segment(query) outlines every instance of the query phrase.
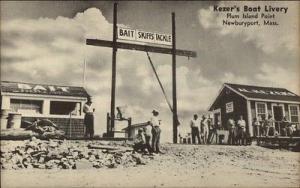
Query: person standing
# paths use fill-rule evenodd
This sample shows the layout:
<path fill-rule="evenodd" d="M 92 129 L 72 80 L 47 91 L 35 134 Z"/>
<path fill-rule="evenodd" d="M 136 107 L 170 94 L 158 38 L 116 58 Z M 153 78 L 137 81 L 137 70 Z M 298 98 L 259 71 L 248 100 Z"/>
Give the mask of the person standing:
<path fill-rule="evenodd" d="M 201 144 L 200 138 L 199 127 L 200 123 L 198 117 L 197 113 L 196 115 L 195 113 L 194 116 L 190 123 L 191 130 L 192 136 L 192 143 L 195 144 L 196 142 L 196 137 L 198 140 L 198 144 Z"/>
<path fill-rule="evenodd" d="M 212 118 L 209 118 L 208 124 L 209 126 L 209 132 L 208 139 L 208 143 L 209 145 L 212 141 L 213 136 L 215 131 L 215 128 Z"/>
<path fill-rule="evenodd" d="M 253 120 L 252 124 L 253 128 L 254 137 L 257 137 L 261 135 L 260 133 L 261 125 L 257 118 L 255 117 Z"/>
<path fill-rule="evenodd" d="M 161 132 L 160 125 L 160 121 L 158 115 L 159 117 L 159 112 L 155 110 L 153 110 L 152 113 L 153 116 L 151 117 L 152 133 L 152 148 L 153 152 L 158 153 L 163 153 L 160 150 L 160 136 Z"/>
<path fill-rule="evenodd" d="M 236 143 L 236 130 L 235 121 L 231 118 L 229 118 L 227 123 L 227 127 L 229 131 L 228 142 L 230 145 L 235 145 Z"/>
<path fill-rule="evenodd" d="M 209 131 L 208 118 L 208 116 L 207 118 L 204 114 L 202 117 L 201 126 L 202 128 L 201 129 L 203 136 L 203 143 L 206 144 L 207 144 Z"/>
<path fill-rule="evenodd" d="M 242 115 L 241 115 L 239 120 L 237 122 L 238 129 L 239 135 L 239 144 L 241 145 L 243 145 L 241 144 L 246 145 L 246 124 L 245 120 L 244 120 Z"/>
<path fill-rule="evenodd" d="M 284 116 L 281 121 L 280 123 L 280 127 L 279 127 L 281 131 L 281 136 L 287 136 L 287 132 L 290 122 L 288 121 L 286 116 Z"/>
<path fill-rule="evenodd" d="M 260 128 L 261 126 L 260 132 L 261 136 L 266 136 L 266 133 L 267 121 L 265 116 L 264 115 L 261 119 L 260 124 L 261 125 Z"/>
<path fill-rule="evenodd" d="M 83 111 L 85 114 L 84 120 L 85 128 L 86 128 L 85 131 L 85 137 L 88 138 L 88 137 L 93 138 L 94 134 L 94 115 L 95 109 L 91 107 L 92 103 L 91 98 L 88 98 L 87 102 L 85 103 L 83 107 Z"/>
<path fill-rule="evenodd" d="M 151 131 L 152 127 L 150 124 L 150 123 L 146 125 L 147 126 L 143 128 L 144 132 L 145 140 L 146 147 L 150 155 L 151 153 L 152 155 L 153 150 L 150 143 L 151 143 L 151 139 L 152 135 Z"/>
<path fill-rule="evenodd" d="M 269 135 L 270 130 L 272 130 L 272 136 L 276 135 L 275 134 L 275 122 L 272 116 L 272 114 L 271 116 L 269 113 L 268 118 L 266 121 L 266 136 L 270 136 Z"/>

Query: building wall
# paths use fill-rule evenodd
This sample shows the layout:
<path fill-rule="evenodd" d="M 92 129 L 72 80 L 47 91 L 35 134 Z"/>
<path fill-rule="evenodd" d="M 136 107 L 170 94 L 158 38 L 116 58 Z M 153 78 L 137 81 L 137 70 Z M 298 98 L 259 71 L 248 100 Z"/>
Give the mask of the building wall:
<path fill-rule="evenodd" d="M 69 118 L 52 118 L 44 117 L 44 118 L 49 120 L 56 124 L 58 127 L 66 133 L 66 137 L 78 138 L 83 137 L 84 137 L 85 130 L 84 121 L 83 119 L 73 118 L 71 118 L 71 122 Z M 36 117 L 22 117 L 22 121 L 26 120 L 24 121 L 34 122 L 34 121 Z"/>
<path fill-rule="evenodd" d="M 62 115 L 50 114 L 50 102 L 52 101 L 71 102 L 81 103 L 80 115 L 72 115 L 78 118 L 84 118 L 83 107 L 87 99 L 82 97 L 69 97 L 61 96 L 63 97 L 53 96 L 40 96 L 22 95 L 24 94 L 17 95 L 13 94 L 15 95 L 2 95 L 1 98 L 1 109 L 11 110 L 11 99 L 31 100 L 38 100 L 42 101 L 42 113 L 31 113 L 17 112 L 22 114 L 22 116 L 27 117 L 34 117 L 32 116 L 39 117 L 64 118 L 68 118 L 70 114 L 66 115 Z"/>
<path fill-rule="evenodd" d="M 260 103 L 265 103 L 267 106 L 267 114 L 265 115 L 271 114 L 273 117 L 274 119 L 274 115 L 272 110 L 272 106 L 276 106 L 278 105 L 283 106 L 283 111 L 284 109 L 283 115 L 287 117 L 288 120 L 290 120 L 290 113 L 289 106 L 292 105 L 297 105 L 298 107 L 298 109 L 300 109 L 300 105 L 298 104 L 294 104 L 286 102 L 286 103 L 271 102 L 263 101 L 251 101 L 251 114 L 252 118 L 250 122 L 251 124 L 253 119 L 253 118 L 257 116 L 256 111 L 256 106 L 255 104 L 259 102 Z M 298 123 L 297 126 L 299 130 L 300 128 L 299 124 Z"/>
<path fill-rule="evenodd" d="M 249 124 L 247 120 L 248 119 L 247 108 L 247 101 L 242 97 L 225 87 L 218 98 L 215 104 L 214 109 L 215 110 L 220 108 L 221 110 L 221 125 L 222 127 L 226 127 L 226 124 L 229 118 L 232 117 L 236 122 L 239 118 L 241 114 L 246 122 L 247 130 L 249 129 L 248 127 L 249 125 L 247 124 Z M 227 113 L 226 112 L 226 103 L 230 103 L 228 102 L 233 102 L 233 112 Z"/>
<path fill-rule="evenodd" d="M 267 106 L 267 115 L 270 114 L 273 116 L 274 116 L 272 109 L 272 105 L 282 105 L 283 107 L 284 113 L 283 115 L 287 117 L 288 121 L 290 118 L 289 105 L 297 105 L 300 110 L 300 106 L 299 104 L 285 103 L 272 102 L 262 101 L 251 101 L 251 115 L 253 118 L 256 117 L 256 107 L 255 103 L 265 103 Z"/>

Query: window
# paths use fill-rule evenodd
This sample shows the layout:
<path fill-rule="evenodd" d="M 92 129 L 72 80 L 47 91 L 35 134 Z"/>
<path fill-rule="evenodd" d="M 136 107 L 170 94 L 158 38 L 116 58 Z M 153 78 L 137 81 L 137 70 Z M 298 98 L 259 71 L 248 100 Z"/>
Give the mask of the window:
<path fill-rule="evenodd" d="M 50 114 L 55 115 L 70 115 L 70 112 L 73 115 L 81 115 L 81 103 L 79 102 L 74 102 L 56 101 L 50 101 Z"/>
<path fill-rule="evenodd" d="M 29 100 L 15 99 L 11 99 L 10 102 L 10 107 L 12 111 L 27 114 L 41 114 L 42 112 L 43 101 L 39 100 Z"/>
<path fill-rule="evenodd" d="M 290 118 L 291 122 L 299 122 L 299 106 L 297 105 L 291 105 L 289 106 Z"/>
<path fill-rule="evenodd" d="M 265 119 L 267 116 L 267 107 L 266 103 L 256 103 L 256 117 L 263 119 Z"/>

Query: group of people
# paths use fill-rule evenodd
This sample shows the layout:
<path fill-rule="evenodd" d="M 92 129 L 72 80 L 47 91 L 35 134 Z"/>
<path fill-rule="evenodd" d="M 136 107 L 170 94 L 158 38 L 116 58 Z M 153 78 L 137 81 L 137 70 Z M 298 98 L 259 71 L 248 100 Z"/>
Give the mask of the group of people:
<path fill-rule="evenodd" d="M 134 139 L 134 151 L 141 151 L 146 152 L 146 148 L 150 154 L 155 153 L 162 153 L 160 150 L 160 140 L 161 128 L 160 130 L 161 121 L 159 118 L 159 113 L 157 110 L 153 110 L 151 119 L 145 127 L 138 130 L 138 133 Z M 85 137 L 88 138 L 92 139 L 94 135 L 94 114 L 95 110 L 92 106 L 92 101 L 89 97 L 87 101 L 83 107 L 83 111 L 85 115 L 84 117 L 85 133 Z"/>
<path fill-rule="evenodd" d="M 161 121 L 158 117 L 160 112 L 153 110 L 151 120 L 147 126 L 138 130 L 138 133 L 134 141 L 134 150 L 136 151 L 140 150 L 145 151 L 146 148 L 149 153 L 160 153 L 160 147 L 159 149 L 160 140 L 161 128 L 160 130 Z M 197 144 L 208 144 L 210 137 L 213 133 L 214 128 L 210 119 L 204 114 L 200 120 L 197 114 L 194 114 L 193 118 L 190 122 L 191 131 L 192 139 L 192 143 L 195 144 L 197 139 Z M 235 121 L 232 117 L 229 118 L 226 125 L 229 132 L 228 143 L 232 145 L 247 145 L 247 138 L 251 137 L 247 134 L 246 127 L 246 122 L 241 114 L 238 120 Z M 263 117 L 254 118 L 252 122 L 253 132 L 254 137 L 263 136 L 270 136 L 279 135 L 279 134 L 275 127 L 275 121 L 270 113 L 267 118 Z M 83 107 L 83 111 L 85 114 L 84 120 L 85 128 L 85 137 L 93 138 L 94 134 L 94 115 L 95 109 L 91 107 L 92 102 L 90 97 Z M 296 130 L 296 127 L 284 116 L 282 120 L 279 124 L 280 136 L 292 136 L 294 131 Z"/>
<path fill-rule="evenodd" d="M 199 119 L 197 114 L 194 114 L 193 118 L 190 122 L 191 131 L 192 137 L 192 143 L 195 144 L 196 144 L 196 139 L 197 139 L 198 144 L 208 144 L 209 142 L 209 137 L 211 133 L 212 128 L 210 119 L 205 115 L 203 115 L 201 120 Z"/>
<path fill-rule="evenodd" d="M 278 128 L 276 131 L 275 125 L 275 121 L 272 116 L 273 115 L 268 115 L 268 118 L 260 118 L 262 117 L 256 118 L 256 116 L 253 120 L 252 127 L 253 125 L 253 131 L 254 137 L 263 136 L 273 136 L 277 135 L 284 136 L 292 136 L 294 131 L 296 130 L 296 127 L 289 121 L 288 121 L 286 116 L 284 116 L 280 122 L 278 122 L 279 127 Z M 280 131 L 280 135 L 279 133 Z"/>
<path fill-rule="evenodd" d="M 233 145 L 247 145 L 247 138 L 249 138 L 249 135 L 247 134 L 246 127 L 246 122 L 243 117 L 244 116 L 240 115 L 238 120 L 236 121 L 231 117 L 228 119 L 227 124 L 227 128 L 229 132 L 228 140 L 228 144 Z"/>
<path fill-rule="evenodd" d="M 135 153 L 141 151 L 146 154 L 147 152 L 151 155 L 154 153 L 162 153 L 160 149 L 160 139 L 161 131 L 160 127 L 161 125 L 161 121 L 159 118 L 159 113 L 157 110 L 153 110 L 151 119 L 145 127 L 141 128 L 138 129 L 138 133 L 134 139 L 134 143 L 133 148 Z"/>

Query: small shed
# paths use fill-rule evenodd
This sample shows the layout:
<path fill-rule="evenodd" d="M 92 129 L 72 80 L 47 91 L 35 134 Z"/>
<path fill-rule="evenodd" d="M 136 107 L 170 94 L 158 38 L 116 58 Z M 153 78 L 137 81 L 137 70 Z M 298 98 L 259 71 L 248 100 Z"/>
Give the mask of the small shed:
<path fill-rule="evenodd" d="M 267 118 L 268 114 L 271 114 L 275 120 L 275 125 L 276 129 L 280 134 L 280 122 L 285 115 L 289 121 L 296 125 L 298 130 L 300 129 L 299 125 L 300 119 L 300 115 L 299 111 L 300 105 L 300 96 L 288 90 L 283 88 L 267 87 L 248 85 L 234 84 L 230 83 L 224 83 L 217 96 L 213 102 L 208 109 L 213 113 L 214 124 L 217 124 L 224 128 L 226 127 L 226 123 L 230 117 L 237 121 L 241 114 L 246 121 L 246 128 L 248 133 L 253 136 L 252 120 L 256 117 Z"/>
<path fill-rule="evenodd" d="M 142 122 L 144 123 L 139 123 L 130 125 L 122 130 L 126 132 L 126 137 L 132 139 L 137 135 L 138 131 L 139 128 L 143 128 L 148 126 L 149 124 L 150 126 L 150 122 Z"/>
<path fill-rule="evenodd" d="M 89 95 L 83 87 L 52 85 L 5 81 L 1 81 L 1 96 L 0 101 L 1 111 L 6 110 L 10 112 L 21 114 L 23 120 L 32 122 L 36 119 L 48 119 L 58 125 L 60 129 L 66 132 L 66 136 L 71 137 L 80 137 L 84 136 L 84 126 L 83 122 L 84 118 L 83 110 L 83 106 L 89 96 Z"/>

